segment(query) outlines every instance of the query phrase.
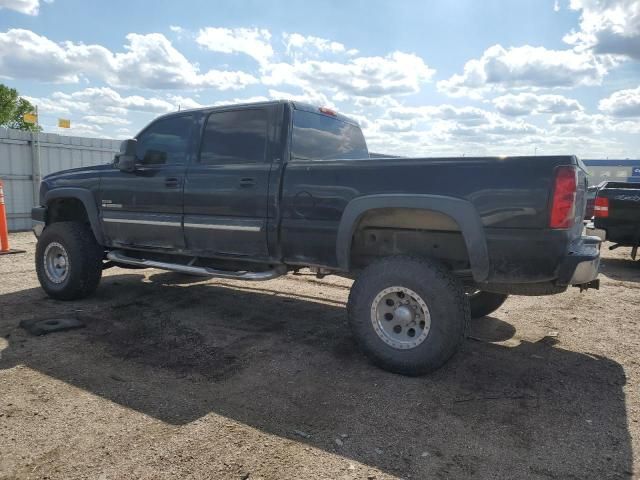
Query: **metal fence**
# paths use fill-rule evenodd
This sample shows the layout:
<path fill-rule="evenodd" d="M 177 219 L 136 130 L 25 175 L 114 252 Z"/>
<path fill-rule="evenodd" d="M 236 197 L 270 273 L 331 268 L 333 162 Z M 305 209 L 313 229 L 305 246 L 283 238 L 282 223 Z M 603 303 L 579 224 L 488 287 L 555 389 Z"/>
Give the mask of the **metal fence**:
<path fill-rule="evenodd" d="M 105 139 L 65 136 L 39 133 L 37 136 L 29 132 L 0 128 L 0 177 L 3 181 L 9 227 L 10 231 L 27 230 L 31 228 L 30 211 L 37 201 L 40 178 L 50 173 L 66 169 L 107 163 L 112 161 L 114 153 L 119 149 L 120 141 Z"/>

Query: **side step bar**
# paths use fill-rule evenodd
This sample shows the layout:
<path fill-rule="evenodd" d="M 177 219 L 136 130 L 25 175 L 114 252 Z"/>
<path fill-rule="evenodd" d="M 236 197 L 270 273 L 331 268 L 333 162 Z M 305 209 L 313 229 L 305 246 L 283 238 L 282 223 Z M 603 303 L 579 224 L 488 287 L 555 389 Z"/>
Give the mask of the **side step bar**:
<path fill-rule="evenodd" d="M 203 267 L 136 258 L 127 256 L 123 251 L 119 250 L 109 251 L 106 257 L 112 262 L 136 266 L 144 268 L 156 268 L 198 276 L 212 277 L 241 280 L 256 281 L 262 281 L 274 279 L 287 273 L 287 269 L 284 265 L 278 266 L 271 270 L 261 272 L 239 271 L 231 271 L 219 270 L 207 267 Z"/>

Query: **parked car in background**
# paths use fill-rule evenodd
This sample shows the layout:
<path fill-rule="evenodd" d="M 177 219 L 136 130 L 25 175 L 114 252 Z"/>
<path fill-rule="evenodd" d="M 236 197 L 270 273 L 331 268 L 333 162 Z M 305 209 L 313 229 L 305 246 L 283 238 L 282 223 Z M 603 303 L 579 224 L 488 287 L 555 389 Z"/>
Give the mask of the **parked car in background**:
<path fill-rule="evenodd" d="M 596 195 L 598 190 L 599 186 L 589 186 L 587 190 L 586 197 L 586 203 L 584 219 L 587 220 L 591 220 L 594 214 L 594 207 Z"/>
<path fill-rule="evenodd" d="M 620 182 L 603 182 L 598 188 L 594 203 L 594 209 L 593 222 L 587 226 L 587 233 L 597 236 L 615 244 L 609 248 L 616 248 L 621 246 L 632 247 L 631 256 L 635 260 L 640 242 L 640 183 Z"/>

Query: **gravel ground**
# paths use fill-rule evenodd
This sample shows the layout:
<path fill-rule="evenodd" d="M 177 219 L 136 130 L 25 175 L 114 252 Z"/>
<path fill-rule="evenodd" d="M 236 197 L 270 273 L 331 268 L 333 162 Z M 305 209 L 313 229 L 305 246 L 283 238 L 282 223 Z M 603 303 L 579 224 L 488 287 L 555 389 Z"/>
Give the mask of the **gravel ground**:
<path fill-rule="evenodd" d="M 629 249 L 603 250 L 602 290 L 581 293 L 576 289 L 551 297 L 512 297 L 494 315 L 473 322 L 471 336 L 462 351 L 440 371 L 422 378 L 406 378 L 373 368 L 357 350 L 348 330 L 344 306 L 351 282 L 331 276 L 321 281 L 309 275 L 292 276 L 264 283 L 206 280 L 153 270 L 108 269 L 96 294 L 90 299 L 68 303 L 48 299 L 39 287 L 33 265 L 34 237 L 29 233 L 11 235 L 12 247 L 26 249 L 28 253 L 0 257 L 0 479 L 76 479 L 166 478 L 170 479 L 527 478 L 640 478 L 640 397 L 638 390 L 640 378 L 640 263 L 628 260 Z M 20 320 L 77 317 L 87 325 L 82 329 L 34 337 L 18 327 Z"/>

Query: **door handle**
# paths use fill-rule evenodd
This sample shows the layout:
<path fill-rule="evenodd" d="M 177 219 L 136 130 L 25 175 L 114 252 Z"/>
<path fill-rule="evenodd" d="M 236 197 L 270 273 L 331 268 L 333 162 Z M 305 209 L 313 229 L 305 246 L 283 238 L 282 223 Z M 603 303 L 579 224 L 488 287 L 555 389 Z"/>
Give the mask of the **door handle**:
<path fill-rule="evenodd" d="M 250 187 L 255 186 L 255 180 L 254 178 L 250 178 L 246 177 L 248 178 L 241 178 L 239 183 L 241 187 Z"/>
<path fill-rule="evenodd" d="M 170 177 L 165 179 L 165 186 L 168 188 L 176 188 L 180 185 L 180 181 L 178 178 L 174 177 Z"/>

